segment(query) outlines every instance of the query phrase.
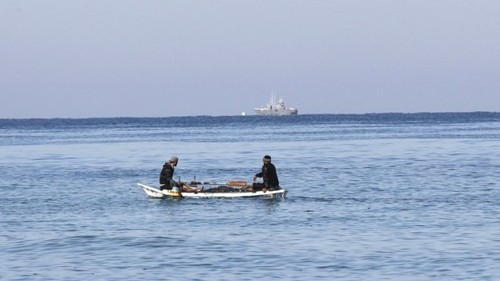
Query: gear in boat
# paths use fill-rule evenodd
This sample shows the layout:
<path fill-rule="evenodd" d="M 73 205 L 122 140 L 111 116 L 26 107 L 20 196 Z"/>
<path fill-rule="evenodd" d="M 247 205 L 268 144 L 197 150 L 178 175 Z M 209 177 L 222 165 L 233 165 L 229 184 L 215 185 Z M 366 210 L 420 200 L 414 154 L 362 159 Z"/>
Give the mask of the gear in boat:
<path fill-rule="evenodd" d="M 228 181 L 225 185 L 221 185 L 213 186 L 209 188 L 204 188 L 205 186 L 203 185 L 210 185 L 210 183 L 205 183 L 193 181 L 188 185 L 195 188 L 200 186 L 205 189 L 201 192 L 209 192 L 213 193 L 218 192 L 222 192 L 226 193 L 231 192 L 243 192 L 266 191 L 270 191 L 279 190 L 282 188 L 278 187 L 268 188 L 266 189 L 263 183 L 253 183 L 252 185 L 248 185 L 246 181 Z"/>

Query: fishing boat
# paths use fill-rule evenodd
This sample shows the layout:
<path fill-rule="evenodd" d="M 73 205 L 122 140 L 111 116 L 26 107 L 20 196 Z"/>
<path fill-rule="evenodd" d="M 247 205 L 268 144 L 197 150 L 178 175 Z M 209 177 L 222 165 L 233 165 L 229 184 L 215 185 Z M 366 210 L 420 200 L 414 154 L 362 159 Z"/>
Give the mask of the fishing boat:
<path fill-rule="evenodd" d="M 288 191 L 284 189 L 263 191 L 261 190 L 249 190 L 246 187 L 228 184 L 223 185 L 219 184 L 205 184 L 203 191 L 197 192 L 182 192 L 176 188 L 169 190 L 165 189 L 161 190 L 157 188 L 141 183 L 137 183 L 138 186 L 143 189 L 148 196 L 154 198 L 237 198 L 260 197 L 268 199 L 281 198 L 285 198 Z"/>
<path fill-rule="evenodd" d="M 254 108 L 254 110 L 257 115 L 270 116 L 277 116 L 296 115 L 298 114 L 298 110 L 297 108 L 289 107 L 286 106 L 283 98 L 280 98 L 276 103 L 276 98 L 273 94 L 270 99 L 270 102 L 265 106 Z"/>

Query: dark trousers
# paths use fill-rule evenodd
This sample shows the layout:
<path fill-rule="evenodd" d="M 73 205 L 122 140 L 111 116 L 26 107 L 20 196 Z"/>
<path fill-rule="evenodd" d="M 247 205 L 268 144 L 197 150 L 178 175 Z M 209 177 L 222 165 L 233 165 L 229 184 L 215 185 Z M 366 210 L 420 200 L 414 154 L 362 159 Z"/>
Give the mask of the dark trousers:
<path fill-rule="evenodd" d="M 263 188 L 267 186 L 263 183 L 253 183 L 252 189 L 255 191 L 262 191 Z M 268 185 L 267 190 L 271 191 L 275 190 L 279 190 L 281 188 L 278 186 L 269 186 Z"/>

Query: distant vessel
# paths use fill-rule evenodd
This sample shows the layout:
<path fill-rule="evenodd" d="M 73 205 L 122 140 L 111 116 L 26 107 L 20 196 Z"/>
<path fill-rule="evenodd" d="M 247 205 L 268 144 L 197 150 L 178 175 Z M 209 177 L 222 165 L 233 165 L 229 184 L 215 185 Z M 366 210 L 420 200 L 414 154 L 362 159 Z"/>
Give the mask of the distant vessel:
<path fill-rule="evenodd" d="M 276 103 L 276 98 L 273 94 L 270 99 L 270 102 L 265 106 L 254 108 L 254 112 L 255 111 L 257 115 L 269 115 L 276 116 L 293 115 L 297 115 L 298 113 L 298 109 L 296 108 L 290 107 L 286 107 L 283 98 L 280 98 Z"/>

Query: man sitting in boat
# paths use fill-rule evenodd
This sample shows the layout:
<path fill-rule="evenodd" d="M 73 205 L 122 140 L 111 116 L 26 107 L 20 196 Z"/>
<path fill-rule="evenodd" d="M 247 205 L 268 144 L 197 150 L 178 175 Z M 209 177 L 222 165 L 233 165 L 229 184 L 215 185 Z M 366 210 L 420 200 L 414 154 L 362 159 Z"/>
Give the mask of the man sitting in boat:
<path fill-rule="evenodd" d="M 173 179 L 174 170 L 177 165 L 179 160 L 177 156 L 172 156 L 169 161 L 164 164 L 161 172 L 159 180 L 160 184 L 160 190 L 166 189 L 171 190 L 175 186 L 179 187 L 184 192 L 199 192 L 203 190 L 203 188 L 193 188 L 181 182 L 175 182 Z"/>
<path fill-rule="evenodd" d="M 267 155 L 265 155 L 263 159 L 263 162 L 262 171 L 256 174 L 253 179 L 254 182 L 256 181 L 256 178 L 263 178 L 263 185 L 261 189 L 265 192 L 268 190 L 278 190 L 280 189 L 279 184 L 279 180 L 277 174 L 276 167 L 271 162 L 271 156 Z M 257 184 L 254 183 L 254 184 L 252 188 L 255 191 L 260 189 Z"/>

